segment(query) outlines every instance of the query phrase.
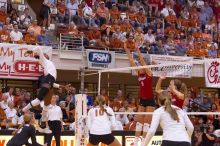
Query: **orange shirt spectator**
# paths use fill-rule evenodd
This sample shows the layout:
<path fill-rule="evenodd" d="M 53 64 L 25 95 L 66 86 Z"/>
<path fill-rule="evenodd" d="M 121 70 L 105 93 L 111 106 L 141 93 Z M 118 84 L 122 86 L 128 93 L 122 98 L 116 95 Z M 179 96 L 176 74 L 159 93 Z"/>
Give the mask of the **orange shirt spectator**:
<path fill-rule="evenodd" d="M 202 32 L 200 32 L 200 28 L 198 28 L 196 33 L 195 31 L 192 35 L 194 38 L 199 39 L 197 38 L 202 38 Z"/>
<path fill-rule="evenodd" d="M 5 120 L 7 119 L 6 116 L 5 112 L 0 106 L 0 122 L 4 121 Z M 1 126 L 1 123 L 0 124 Z"/>
<path fill-rule="evenodd" d="M 212 40 L 212 35 L 208 33 L 207 28 L 206 30 L 205 28 L 204 33 L 202 33 L 202 36 L 203 40 Z"/>
<path fill-rule="evenodd" d="M 118 112 L 119 110 L 122 106 L 122 104 L 117 100 L 119 99 L 115 98 L 114 99 L 110 106 L 114 111 L 114 112 Z"/>
<path fill-rule="evenodd" d="M 34 36 L 34 32 L 30 32 L 26 34 L 24 38 L 24 40 L 27 44 L 32 45 L 36 45 L 37 41 L 37 37 Z"/>
<path fill-rule="evenodd" d="M 116 5 L 114 4 L 113 3 L 112 9 L 110 11 L 110 15 L 112 20 L 116 20 L 114 19 L 118 20 L 120 17 L 119 11 Z"/>
<path fill-rule="evenodd" d="M 0 13 L 0 22 L 5 23 L 6 21 L 7 16 L 8 17 L 6 13 L 6 10 L 4 6 L 1 6 Z"/>
<path fill-rule="evenodd" d="M 188 27 L 189 25 L 189 20 L 187 19 L 181 18 L 180 17 L 177 21 L 180 26 Z"/>
<path fill-rule="evenodd" d="M 111 32 L 116 32 L 116 29 L 119 28 L 120 30 L 120 27 L 118 23 L 116 23 L 117 21 L 111 25 Z"/>
<path fill-rule="evenodd" d="M 94 40 L 102 38 L 101 37 L 101 33 L 99 29 L 95 27 L 95 28 L 90 29 L 88 33 L 87 32 L 87 36 L 89 40 Z"/>
<path fill-rule="evenodd" d="M 136 49 L 136 45 L 134 39 L 135 38 L 131 35 L 130 34 L 128 38 L 125 42 L 125 47 L 126 47 L 131 51 L 135 51 Z"/>
<path fill-rule="evenodd" d="M 177 19 L 176 15 L 173 14 L 173 11 L 168 12 L 171 13 L 169 15 L 165 17 L 165 18 L 167 22 L 167 23 L 171 24 L 172 23 L 177 23 Z"/>
<path fill-rule="evenodd" d="M 145 24 L 146 22 L 146 16 L 145 16 L 143 8 L 140 8 L 139 12 L 136 14 L 137 21 L 140 23 Z"/>
<path fill-rule="evenodd" d="M 77 36 L 79 33 L 78 29 L 77 28 L 77 27 L 74 22 L 71 22 L 68 28 L 65 33 L 68 34 Z"/>
<path fill-rule="evenodd" d="M 97 39 L 96 42 L 97 46 L 103 48 L 105 48 L 109 46 L 110 45 L 109 38 L 104 35 L 103 36 L 102 34 L 101 39 Z"/>
<path fill-rule="evenodd" d="M 134 35 L 134 39 L 138 46 L 139 47 L 141 47 L 143 45 L 144 41 L 144 35 L 142 31 L 142 29 L 143 28 L 139 27 L 138 26 L 137 31 Z"/>
<path fill-rule="evenodd" d="M 58 13 L 63 14 L 61 15 L 65 15 L 66 9 L 67 9 L 65 5 L 65 1 L 63 0 L 60 2 L 58 2 L 57 7 Z"/>
<path fill-rule="evenodd" d="M 135 131 L 136 127 L 136 123 L 138 123 L 136 121 L 132 121 L 130 122 L 124 126 L 124 130 L 127 131 Z"/>
<path fill-rule="evenodd" d="M 129 19 L 129 21 L 136 21 L 137 19 L 136 13 L 133 7 L 132 7 L 128 10 L 128 14 L 127 12 Z"/>
<path fill-rule="evenodd" d="M 200 26 L 200 22 L 198 18 L 198 16 L 191 15 L 191 18 L 189 20 L 189 25 L 190 27 L 194 27 L 195 28 Z"/>
<path fill-rule="evenodd" d="M 8 42 L 6 43 L 10 42 L 10 33 L 7 29 L 7 27 L 8 26 L 4 25 L 2 31 L 0 33 L 0 42 Z"/>
<path fill-rule="evenodd" d="M 36 36 L 36 37 L 41 34 L 41 30 L 43 29 L 39 26 L 38 27 L 37 20 L 34 20 L 30 26 L 28 28 L 27 32 L 29 32 L 33 31 L 34 32 L 34 36 Z"/>
<path fill-rule="evenodd" d="M 105 18 L 107 21 L 109 18 L 109 11 L 107 7 L 105 7 L 105 3 L 102 1 L 101 0 L 100 5 L 97 9 L 96 13 L 101 17 Z"/>
<path fill-rule="evenodd" d="M 165 34 L 168 34 L 168 36 L 175 35 L 179 33 L 179 31 L 175 28 L 175 24 L 171 24 L 173 25 L 171 27 L 167 27 L 165 30 Z"/>
<path fill-rule="evenodd" d="M 125 20 L 121 23 L 120 28 L 120 30 L 123 32 L 130 33 L 132 29 L 132 26 L 130 24 L 128 19 L 123 19 Z"/>

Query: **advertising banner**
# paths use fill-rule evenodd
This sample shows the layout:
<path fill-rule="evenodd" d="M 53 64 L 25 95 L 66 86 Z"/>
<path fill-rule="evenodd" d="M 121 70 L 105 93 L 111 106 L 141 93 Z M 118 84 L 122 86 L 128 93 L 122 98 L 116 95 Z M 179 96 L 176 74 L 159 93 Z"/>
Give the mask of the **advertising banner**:
<path fill-rule="evenodd" d="M 148 145 L 149 146 L 161 146 L 162 142 L 162 136 L 153 136 L 153 137 Z M 134 146 L 134 142 L 135 136 L 125 136 L 125 146 Z M 141 146 L 142 140 L 141 136 L 139 139 L 138 146 Z"/>
<path fill-rule="evenodd" d="M 92 69 L 99 69 L 114 68 L 115 66 L 115 52 L 113 51 L 107 51 L 97 50 L 93 50 L 87 49 L 86 51 L 87 57 L 88 67 Z"/>
<path fill-rule="evenodd" d="M 74 144 L 75 136 L 61 136 L 61 145 L 59 146 L 77 146 L 75 145 Z M 122 136 L 115 136 L 115 137 L 120 143 L 121 145 L 122 143 Z M 56 145 L 54 137 L 51 144 L 51 146 L 55 146 Z M 103 144 L 99 144 L 99 146 L 108 146 L 104 144 Z"/>
<path fill-rule="evenodd" d="M 20 79 L 27 79 L 36 80 L 42 72 L 42 67 L 39 65 L 38 60 L 33 57 L 37 52 L 35 52 L 32 54 L 27 53 L 27 51 L 30 51 L 35 49 L 38 48 L 42 49 L 44 53 L 46 53 L 51 59 L 52 53 L 52 47 L 46 46 L 36 46 L 30 45 L 14 44 L 0 43 L 0 78 Z"/>
<path fill-rule="evenodd" d="M 214 60 L 206 60 L 205 65 L 205 77 L 206 87 L 216 88 L 220 88 L 220 61 L 216 59 L 212 59 Z"/>
<path fill-rule="evenodd" d="M 192 74 L 193 64 L 178 64 L 178 62 L 188 62 L 193 60 L 193 58 L 191 57 L 176 56 L 158 55 L 146 54 L 142 53 L 143 56 L 146 63 L 147 64 L 155 65 L 160 64 L 165 64 L 165 65 L 169 63 L 176 63 L 174 64 L 169 66 L 155 67 L 151 68 L 152 71 L 154 76 L 159 76 L 163 73 L 166 73 L 166 76 L 169 77 L 174 77 L 187 78 L 191 78 Z M 133 57 L 137 66 L 140 66 L 139 58 L 137 54 L 138 53 L 133 53 Z M 133 70 L 132 74 L 135 74 Z"/>
<path fill-rule="evenodd" d="M 0 146 L 6 146 L 6 145 L 8 142 L 12 137 L 12 135 L 7 135 L 3 136 L 5 135 L 0 135 Z M 43 145 L 44 143 L 44 136 L 36 136 L 36 139 L 38 143 Z M 30 144 L 31 143 L 31 139 L 29 139 Z"/>

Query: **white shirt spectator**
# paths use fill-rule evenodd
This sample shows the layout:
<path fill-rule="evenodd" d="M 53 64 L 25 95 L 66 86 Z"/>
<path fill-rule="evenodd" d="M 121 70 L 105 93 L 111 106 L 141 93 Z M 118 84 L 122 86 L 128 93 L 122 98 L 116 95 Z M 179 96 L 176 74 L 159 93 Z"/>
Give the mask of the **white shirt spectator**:
<path fill-rule="evenodd" d="M 76 14 L 78 10 L 78 3 L 77 2 L 73 3 L 71 3 L 71 2 L 67 4 L 67 9 L 68 9 L 71 16 L 77 15 Z"/>
<path fill-rule="evenodd" d="M 172 11 L 172 14 L 175 15 L 176 15 L 175 11 L 173 9 L 165 7 L 166 8 L 164 8 L 161 10 L 161 14 L 165 17 L 167 17 L 169 15 L 169 11 Z"/>
<path fill-rule="evenodd" d="M 4 93 L 3 95 L 5 99 L 0 102 L 0 107 L 4 110 L 5 110 L 10 107 L 8 107 L 8 103 L 7 99 L 8 101 L 7 97 L 8 98 Z"/>
<path fill-rule="evenodd" d="M 148 132 L 144 141 L 144 144 L 148 144 L 150 140 L 154 135 L 159 125 L 160 125 L 163 130 L 163 140 L 178 142 L 187 142 L 191 143 L 191 138 L 193 131 L 193 125 L 185 112 L 179 108 L 175 106 L 171 106 L 176 109 L 179 118 L 179 122 L 176 122 L 178 121 L 172 119 L 169 113 L 166 111 L 164 106 L 163 106 L 154 111 L 152 119 L 150 128 Z"/>
<path fill-rule="evenodd" d="M 129 123 L 129 121 L 127 115 L 116 115 L 116 120 L 120 121 L 122 125 L 125 125 Z"/>
<path fill-rule="evenodd" d="M 12 30 L 10 34 L 10 36 L 11 40 L 17 42 L 15 41 L 19 41 L 22 40 L 23 36 L 23 34 L 21 32 L 17 31 L 17 32 L 13 30 Z"/>
<path fill-rule="evenodd" d="M 47 113 L 48 121 L 61 121 L 61 120 L 63 117 L 62 111 L 60 107 L 56 105 L 52 106 L 54 105 L 50 105 Z"/>
<path fill-rule="evenodd" d="M 144 35 L 144 42 L 149 42 L 150 44 L 155 43 L 156 39 L 155 41 L 155 36 L 152 34 L 149 35 L 148 33 Z"/>
<path fill-rule="evenodd" d="M 19 117 L 18 120 L 18 125 L 20 125 L 24 124 L 24 116 L 23 115 Z"/>
<path fill-rule="evenodd" d="M 7 93 L 4 93 L 7 98 L 7 102 L 11 102 L 9 101 L 13 102 L 14 100 L 14 96 L 9 94 L 9 92 L 5 92 Z"/>
<path fill-rule="evenodd" d="M 75 122 L 71 123 L 69 126 L 69 130 L 74 131 L 75 131 Z"/>
<path fill-rule="evenodd" d="M 117 120 L 116 121 L 116 128 L 113 130 L 119 131 L 123 131 L 123 126 L 121 122 Z"/>
<path fill-rule="evenodd" d="M 204 1 L 202 0 L 197 0 L 196 5 L 197 8 L 201 8 L 204 7 Z"/>
<path fill-rule="evenodd" d="M 4 110 L 6 110 L 8 107 L 8 102 L 1 101 L 0 103 L 0 107 Z"/>
<path fill-rule="evenodd" d="M 105 106 L 104 107 L 109 114 L 111 114 L 111 116 L 109 116 L 105 113 L 106 112 L 102 113 L 99 106 L 98 106 L 89 110 L 88 115 L 88 126 L 90 133 L 90 134 L 101 135 L 110 134 L 112 128 L 115 129 L 116 127 L 116 122 L 114 113 L 112 109 L 112 108 Z"/>
<path fill-rule="evenodd" d="M 24 14 L 20 16 L 20 21 L 23 22 L 24 26 L 25 24 L 26 26 L 31 24 L 32 17 L 31 16 L 27 16 Z"/>
<path fill-rule="evenodd" d="M 11 119 L 16 116 L 17 112 L 16 109 L 12 108 L 11 110 L 11 108 L 7 108 L 5 111 L 7 119 Z"/>

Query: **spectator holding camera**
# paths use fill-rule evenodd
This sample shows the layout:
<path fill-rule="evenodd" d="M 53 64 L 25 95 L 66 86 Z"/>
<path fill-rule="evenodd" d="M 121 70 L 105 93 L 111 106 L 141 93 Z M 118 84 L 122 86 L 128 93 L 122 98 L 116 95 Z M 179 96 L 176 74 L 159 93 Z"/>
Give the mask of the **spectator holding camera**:
<path fill-rule="evenodd" d="M 203 136 L 201 138 L 202 140 L 200 144 L 198 145 L 201 146 L 214 146 L 215 141 L 217 137 L 213 134 L 214 130 L 214 128 L 212 125 L 206 128 L 204 128 L 203 132 L 201 136 Z"/>

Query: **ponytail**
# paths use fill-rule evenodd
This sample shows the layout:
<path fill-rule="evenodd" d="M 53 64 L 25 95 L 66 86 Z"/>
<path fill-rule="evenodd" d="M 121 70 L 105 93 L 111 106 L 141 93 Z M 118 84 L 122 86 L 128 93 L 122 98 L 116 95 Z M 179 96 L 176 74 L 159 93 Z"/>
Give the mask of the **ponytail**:
<path fill-rule="evenodd" d="M 167 91 L 161 91 L 163 92 L 159 93 L 159 95 L 158 95 L 160 103 L 165 106 L 165 110 L 169 113 L 172 119 L 178 122 L 180 121 L 180 120 L 177 113 L 176 109 L 174 109 L 171 105 L 171 97 L 169 92 Z"/>
<path fill-rule="evenodd" d="M 187 97 L 188 91 L 187 87 L 185 83 L 182 83 L 180 89 L 180 91 L 183 95 L 184 93 L 184 98 L 186 98 Z"/>
<path fill-rule="evenodd" d="M 175 109 L 171 107 L 171 100 L 167 98 L 166 97 L 165 103 L 165 107 L 166 111 L 170 114 L 171 118 L 176 121 L 179 122 L 179 118 L 177 113 Z"/>
<path fill-rule="evenodd" d="M 103 105 L 99 105 L 100 109 L 104 114 L 104 111 L 107 115 L 108 116 L 113 116 L 111 114 L 107 112 L 107 111 L 104 107 Z"/>
<path fill-rule="evenodd" d="M 105 104 L 105 97 L 100 95 L 96 97 L 95 104 L 97 107 L 98 105 L 100 109 L 104 114 L 104 112 L 109 116 L 113 116 L 109 113 L 108 113 L 104 106 Z"/>

